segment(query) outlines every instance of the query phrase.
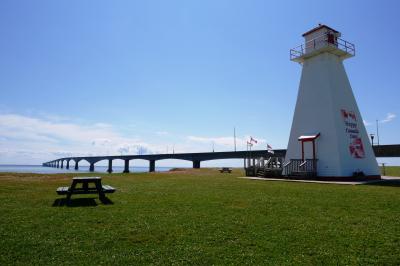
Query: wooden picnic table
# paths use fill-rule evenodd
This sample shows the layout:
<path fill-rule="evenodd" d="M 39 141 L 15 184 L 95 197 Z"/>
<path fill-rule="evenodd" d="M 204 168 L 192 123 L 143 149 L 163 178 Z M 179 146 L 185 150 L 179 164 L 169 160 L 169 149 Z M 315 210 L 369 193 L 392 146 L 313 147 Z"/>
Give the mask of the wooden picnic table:
<path fill-rule="evenodd" d="M 101 177 L 73 177 L 71 187 L 60 187 L 56 190 L 57 194 L 62 195 L 67 195 L 67 202 L 69 202 L 71 198 L 72 194 L 98 194 L 100 200 L 105 200 L 105 193 L 111 193 L 115 192 L 115 188 L 110 186 L 101 184 Z M 94 186 L 89 186 L 89 184 L 94 184 Z M 82 184 L 79 188 L 78 184 Z"/>
<path fill-rule="evenodd" d="M 219 171 L 221 172 L 219 173 L 225 173 L 223 172 L 231 173 L 232 171 L 232 169 L 228 167 L 222 167 Z"/>

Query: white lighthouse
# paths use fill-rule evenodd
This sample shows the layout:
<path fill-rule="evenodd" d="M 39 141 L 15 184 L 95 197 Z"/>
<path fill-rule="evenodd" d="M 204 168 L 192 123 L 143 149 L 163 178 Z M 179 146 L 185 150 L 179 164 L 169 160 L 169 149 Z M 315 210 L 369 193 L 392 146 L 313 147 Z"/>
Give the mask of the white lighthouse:
<path fill-rule="evenodd" d="M 355 55 L 355 45 L 340 39 L 341 33 L 325 25 L 321 25 L 303 34 L 305 40 L 304 44 L 290 51 L 291 60 L 302 64 L 302 73 L 292 126 L 285 161 L 284 174 L 291 176 L 337 177 L 341 178 L 364 175 L 370 177 L 379 177 L 380 173 L 376 159 L 372 148 L 342 61 Z"/>

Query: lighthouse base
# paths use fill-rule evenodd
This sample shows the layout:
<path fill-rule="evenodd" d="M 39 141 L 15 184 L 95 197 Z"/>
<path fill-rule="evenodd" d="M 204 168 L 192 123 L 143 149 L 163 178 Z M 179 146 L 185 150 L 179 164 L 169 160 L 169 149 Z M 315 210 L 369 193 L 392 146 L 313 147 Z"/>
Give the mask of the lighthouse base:
<path fill-rule="evenodd" d="M 341 182 L 361 182 L 366 181 L 381 180 L 381 176 L 379 175 L 372 175 L 368 176 L 315 176 L 311 177 L 303 176 L 283 176 L 281 177 L 285 179 L 300 180 L 306 180 L 325 181 L 330 182 L 334 181 Z"/>

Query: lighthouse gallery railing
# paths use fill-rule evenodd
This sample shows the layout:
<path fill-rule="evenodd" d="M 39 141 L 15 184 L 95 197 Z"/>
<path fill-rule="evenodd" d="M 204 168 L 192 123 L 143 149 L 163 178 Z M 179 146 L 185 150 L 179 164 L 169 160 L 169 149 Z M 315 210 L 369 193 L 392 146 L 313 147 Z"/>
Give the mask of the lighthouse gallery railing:
<path fill-rule="evenodd" d="M 355 55 L 355 45 L 338 37 L 333 37 L 331 33 L 325 33 L 301 45 L 290 50 L 290 60 L 292 60 L 302 56 L 307 53 L 311 51 L 316 50 L 320 48 L 328 46 L 332 46 L 337 48 L 353 56 Z"/>

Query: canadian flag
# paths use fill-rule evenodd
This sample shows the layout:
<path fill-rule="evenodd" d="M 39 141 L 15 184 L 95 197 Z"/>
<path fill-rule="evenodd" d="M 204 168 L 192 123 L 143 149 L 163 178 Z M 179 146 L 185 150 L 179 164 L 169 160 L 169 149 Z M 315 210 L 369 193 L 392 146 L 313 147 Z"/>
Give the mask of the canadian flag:
<path fill-rule="evenodd" d="M 274 154 L 274 152 L 272 146 L 270 146 L 267 142 L 267 150 L 269 153 Z"/>
<path fill-rule="evenodd" d="M 257 144 L 257 140 L 256 140 L 250 136 L 250 143 L 254 142 L 255 143 Z"/>

